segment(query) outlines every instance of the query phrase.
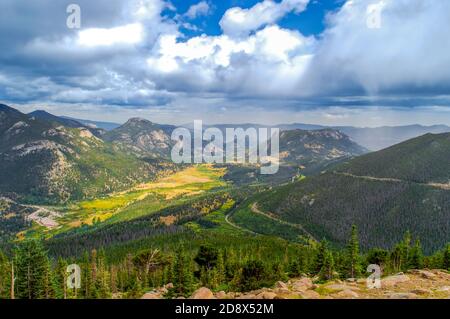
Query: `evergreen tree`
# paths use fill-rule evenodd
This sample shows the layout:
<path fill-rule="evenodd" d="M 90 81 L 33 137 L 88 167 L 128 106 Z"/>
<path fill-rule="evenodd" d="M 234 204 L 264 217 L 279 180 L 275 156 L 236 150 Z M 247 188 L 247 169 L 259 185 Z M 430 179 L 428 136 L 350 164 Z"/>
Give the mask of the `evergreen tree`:
<path fill-rule="evenodd" d="M 352 278 L 355 278 L 361 274 L 361 264 L 359 252 L 359 245 L 358 234 L 356 225 L 352 225 L 351 234 L 350 240 L 349 240 L 347 248 L 347 269 L 346 275 Z"/>
<path fill-rule="evenodd" d="M 312 271 L 313 274 L 318 274 L 321 270 L 324 264 L 326 256 L 328 249 L 328 244 L 327 242 L 324 238 L 319 244 L 317 248 L 316 247 L 316 251 L 313 264 Z"/>
<path fill-rule="evenodd" d="M 333 255 L 330 250 L 326 250 L 324 254 L 324 258 L 322 267 L 319 273 L 319 277 L 321 281 L 326 281 L 330 280 L 334 278 L 335 267 Z"/>
<path fill-rule="evenodd" d="M 448 270 L 450 270 L 450 244 L 449 244 L 445 247 L 443 255 L 443 259 L 442 268 Z"/>
<path fill-rule="evenodd" d="M 11 275 L 11 266 L 9 261 L 7 257 L 0 250 L 0 299 L 5 299 L 10 297 Z"/>
<path fill-rule="evenodd" d="M 408 263 L 408 267 L 411 269 L 419 269 L 423 267 L 423 254 L 421 245 L 419 240 L 416 240 L 415 244 L 411 249 L 408 258 L 409 258 Z"/>
<path fill-rule="evenodd" d="M 54 284 L 56 297 L 60 299 L 67 299 L 68 294 L 67 293 L 67 282 L 68 274 L 66 270 L 68 265 L 66 260 L 59 258 L 56 265 L 54 272 L 54 279 L 55 283 Z"/>
<path fill-rule="evenodd" d="M 52 281 L 47 254 L 41 242 L 36 240 L 25 240 L 18 245 L 15 251 L 15 256 L 14 260 L 16 272 L 16 297 L 23 299 L 42 299 L 50 296 L 50 285 Z"/>
<path fill-rule="evenodd" d="M 217 249 L 209 245 L 202 245 L 199 250 L 194 260 L 200 267 L 201 268 L 205 268 L 209 270 L 215 267 L 218 261 L 219 253 Z"/>
<path fill-rule="evenodd" d="M 269 283 L 267 281 L 268 273 L 264 264 L 264 263 L 259 260 L 250 260 L 243 265 L 242 271 L 239 282 L 239 287 L 241 291 L 245 291 L 254 290 L 262 287 Z"/>
<path fill-rule="evenodd" d="M 183 252 L 181 248 L 177 250 L 176 259 L 174 270 L 174 289 L 176 294 L 180 296 L 189 296 L 193 292 L 194 288 L 193 275 L 191 266 L 189 261 Z"/>

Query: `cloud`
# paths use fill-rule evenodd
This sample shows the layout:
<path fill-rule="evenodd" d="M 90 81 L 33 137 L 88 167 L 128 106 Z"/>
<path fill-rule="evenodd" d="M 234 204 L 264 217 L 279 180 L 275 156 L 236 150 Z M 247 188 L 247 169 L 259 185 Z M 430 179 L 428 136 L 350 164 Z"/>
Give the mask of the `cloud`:
<path fill-rule="evenodd" d="M 80 31 L 78 35 L 78 44 L 85 46 L 108 46 L 118 44 L 133 44 L 141 42 L 143 38 L 143 29 L 142 24 L 136 23 L 126 25 L 112 28 L 108 29 L 103 28 L 92 28 Z"/>
<path fill-rule="evenodd" d="M 431 3 L 420 0 L 348 0 L 343 7 L 327 16 L 325 31 L 320 35 L 306 36 L 297 30 L 277 25 L 286 15 L 306 11 L 308 0 L 261 1 L 249 8 L 234 7 L 227 10 L 220 21 L 223 34 L 188 36 L 184 29 L 200 30 L 191 20 L 210 12 L 210 2 L 195 2 L 185 14 L 178 14 L 170 2 L 161 0 L 99 1 L 78 0 L 82 13 L 82 30 L 71 30 L 66 27 L 66 6 L 71 1 L 38 0 L 34 1 L 4 0 L 0 3 L 0 12 L 6 13 L 0 21 L 0 98 L 6 102 L 52 105 L 92 105 L 126 109 L 121 115 L 130 114 L 130 110 L 155 109 L 166 121 L 172 112 L 220 117 L 223 109 L 239 118 L 237 114 L 245 109 L 246 115 L 258 112 L 276 118 L 273 112 L 308 115 L 310 120 L 335 121 L 349 121 L 365 108 L 374 107 L 371 115 L 384 108 L 398 115 L 409 108 L 439 114 L 450 105 L 450 39 L 447 34 L 450 29 L 450 1 L 436 0 Z M 380 7 L 380 28 L 371 28 L 368 22 L 368 4 Z M 223 114 L 223 120 L 231 119 Z"/>
<path fill-rule="evenodd" d="M 371 95 L 383 93 L 418 94 L 428 93 L 432 94 L 449 92 L 450 86 L 450 38 L 447 33 L 450 28 L 450 2 L 441 0 L 430 2 L 418 0 L 387 0 L 371 2 L 350 0 L 336 13 L 329 16 L 328 26 L 317 48 L 314 59 L 306 76 L 310 84 L 304 86 L 314 94 L 318 94 L 318 89 L 327 91 L 329 94 L 355 91 Z M 380 28 L 370 28 L 367 4 L 376 4 L 380 9 Z"/>
<path fill-rule="evenodd" d="M 281 28 L 275 25 L 267 27 L 244 39 L 231 37 L 227 35 L 215 36 L 200 36 L 192 38 L 184 42 L 179 40 L 176 35 L 166 35 L 162 36 L 148 60 L 149 72 L 158 82 L 159 86 L 168 90 L 189 92 L 219 92 L 247 96 L 276 94 L 282 96 L 295 90 L 296 80 L 301 77 L 311 58 L 310 54 L 316 42 L 313 37 L 305 37 L 298 32 Z M 289 84 L 285 79 L 290 79 Z"/>
<path fill-rule="evenodd" d="M 252 31 L 254 31 L 266 25 L 275 23 L 287 14 L 291 12 L 299 13 L 305 10 L 305 9 L 310 0 L 284 0 L 279 3 L 271 0 L 265 0 L 256 4 L 252 7 L 248 9 L 244 9 L 239 7 L 234 7 L 227 10 L 219 23 L 224 33 L 224 34 L 232 36 L 246 36 Z"/>
<path fill-rule="evenodd" d="M 198 3 L 193 5 L 192 5 L 184 15 L 190 19 L 194 19 L 201 16 L 205 16 L 209 15 L 211 11 L 211 7 L 208 3 L 207 1 L 202 1 Z"/>

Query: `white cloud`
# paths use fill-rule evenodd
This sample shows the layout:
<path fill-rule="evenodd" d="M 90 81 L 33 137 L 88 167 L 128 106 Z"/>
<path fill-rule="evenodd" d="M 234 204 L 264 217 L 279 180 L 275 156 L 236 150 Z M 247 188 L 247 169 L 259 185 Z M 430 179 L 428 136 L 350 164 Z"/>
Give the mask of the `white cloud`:
<path fill-rule="evenodd" d="M 284 0 L 279 3 L 271 0 L 265 0 L 258 3 L 249 9 L 245 9 L 238 7 L 231 8 L 226 11 L 220 22 L 220 26 L 225 34 L 235 36 L 243 36 L 247 35 L 252 31 L 256 30 L 268 24 L 273 24 L 290 12 L 300 13 L 304 10 L 309 2 L 309 0 Z"/>
<path fill-rule="evenodd" d="M 311 58 L 311 52 L 315 44 L 314 38 L 302 36 L 299 32 L 283 29 L 277 26 L 267 26 L 267 27 L 246 38 L 235 38 L 227 35 L 215 36 L 208 36 L 204 35 L 192 38 L 184 42 L 180 41 L 176 35 L 165 35 L 161 37 L 152 55 L 148 59 L 149 72 L 163 87 L 174 90 L 184 90 L 232 92 L 245 95 L 290 94 L 295 90 L 296 82 L 304 72 Z"/>
<path fill-rule="evenodd" d="M 135 23 L 126 25 L 112 28 L 108 29 L 104 28 L 92 28 L 83 30 L 79 32 L 77 41 L 79 45 L 92 47 L 99 46 L 108 46 L 118 44 L 135 44 L 141 42 L 143 39 L 143 26 L 139 23 Z"/>
<path fill-rule="evenodd" d="M 305 81 L 309 80 L 308 86 L 312 94 L 320 91 L 336 92 L 357 87 L 361 88 L 369 94 L 385 91 L 404 91 L 408 94 L 423 90 L 434 90 L 443 86 L 450 87 L 450 39 L 448 32 L 450 28 L 450 1 L 440 0 L 431 2 L 420 0 L 393 0 L 361 1 L 354 0 L 346 3 L 340 11 L 329 17 L 328 26 L 319 45 L 312 65 Z M 380 28 L 369 28 L 367 22 L 367 5 L 377 5 L 382 9 L 380 13 Z"/>
<path fill-rule="evenodd" d="M 194 19 L 201 16 L 205 16 L 209 14 L 211 10 L 211 8 L 207 1 L 202 1 L 198 3 L 191 6 L 185 14 L 185 16 L 189 18 L 190 19 Z"/>

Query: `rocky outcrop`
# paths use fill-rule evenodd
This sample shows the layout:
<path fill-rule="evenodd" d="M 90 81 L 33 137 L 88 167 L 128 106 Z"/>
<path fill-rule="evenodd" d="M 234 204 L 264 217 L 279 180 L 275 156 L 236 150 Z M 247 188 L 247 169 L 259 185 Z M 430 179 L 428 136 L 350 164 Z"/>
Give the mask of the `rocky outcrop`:
<path fill-rule="evenodd" d="M 246 292 L 229 292 L 221 291 L 214 293 L 209 289 L 205 287 L 200 288 L 192 294 L 191 299 L 423 299 L 427 298 L 446 299 L 450 298 L 450 273 L 444 270 L 411 270 L 406 274 L 400 273 L 386 277 L 381 280 L 381 288 L 376 288 L 370 289 L 367 285 L 365 278 L 341 280 L 336 280 L 324 283 L 315 283 L 315 280 L 307 277 L 295 278 L 285 282 L 279 281 L 271 288 L 262 288 L 257 290 Z M 168 285 L 166 286 L 157 290 L 147 293 L 141 298 L 146 299 L 154 299 L 162 297 L 163 288 L 167 289 Z"/>
<path fill-rule="evenodd" d="M 190 298 L 191 299 L 215 299 L 214 295 L 211 290 L 205 287 L 202 287 L 195 291 Z"/>

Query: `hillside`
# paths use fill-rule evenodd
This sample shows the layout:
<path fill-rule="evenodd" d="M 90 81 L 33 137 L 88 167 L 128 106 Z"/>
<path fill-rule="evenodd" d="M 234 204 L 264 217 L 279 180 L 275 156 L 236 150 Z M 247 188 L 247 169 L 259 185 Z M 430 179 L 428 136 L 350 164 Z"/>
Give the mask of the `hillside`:
<path fill-rule="evenodd" d="M 105 133 L 104 130 L 91 125 L 86 125 L 80 122 L 73 119 L 56 116 L 45 111 L 41 110 L 37 110 L 27 114 L 31 117 L 45 121 L 56 123 L 63 126 L 73 128 L 84 128 L 90 131 L 90 132 L 98 137 Z"/>
<path fill-rule="evenodd" d="M 171 131 L 175 128 L 169 125 L 162 125 L 156 124 L 144 119 L 138 118 L 132 118 L 123 125 L 108 132 L 103 136 L 104 140 L 112 143 L 121 149 L 129 153 L 143 157 L 149 157 L 153 158 L 158 157 L 162 157 L 166 158 L 170 156 L 170 151 L 172 143 L 170 137 Z"/>
<path fill-rule="evenodd" d="M 253 198 L 261 210 L 282 220 L 301 225 L 319 239 L 323 237 L 339 245 L 344 244 L 346 234 L 352 224 L 356 224 L 361 231 L 361 244 L 365 249 L 373 247 L 391 247 L 408 230 L 419 237 L 426 251 L 431 251 L 441 247 L 450 240 L 450 191 L 448 187 L 448 179 L 450 168 L 448 160 L 449 146 L 448 134 L 436 135 L 429 134 L 403 143 L 385 150 L 355 158 L 327 173 L 273 189 Z"/>
<path fill-rule="evenodd" d="M 436 134 L 450 132 L 450 127 L 445 125 L 435 125 L 431 126 L 415 125 L 409 125 L 405 126 L 386 126 L 370 128 L 356 127 L 347 126 L 335 127 L 335 128 L 348 135 L 357 143 L 373 151 L 377 151 L 391 146 L 429 133 Z"/>
<path fill-rule="evenodd" d="M 151 164 L 140 160 L 135 157 L 122 152 L 95 136 L 88 129 L 66 127 L 52 121 L 47 121 L 30 117 L 2 104 L 0 110 L 0 193 L 13 199 L 18 197 L 26 201 L 63 201 L 94 196 L 126 188 L 138 182 L 155 177 L 159 169 L 158 165 Z"/>
<path fill-rule="evenodd" d="M 420 183 L 438 183 L 450 185 L 450 144 L 450 133 L 442 134 L 427 134 L 422 136 L 391 147 L 381 151 L 368 154 L 357 158 L 337 169 L 340 172 L 344 172 L 360 176 L 370 176 L 382 178 L 392 178 Z"/>
<path fill-rule="evenodd" d="M 353 157 L 366 153 L 368 151 L 353 141 L 346 135 L 334 129 L 326 129 L 310 131 L 298 129 L 280 132 L 279 146 L 280 164 L 278 172 L 272 175 L 264 175 L 260 174 L 260 168 L 253 165 L 223 165 L 228 169 L 224 178 L 233 182 L 238 185 L 257 183 L 263 183 L 275 185 L 289 181 L 294 177 L 298 178 L 302 175 L 312 175 L 317 174 Z"/>
<path fill-rule="evenodd" d="M 325 129 L 316 131 L 294 130 L 280 132 L 280 162 L 289 165 L 298 165 L 307 171 L 312 171 L 316 168 L 328 163 L 360 155 L 368 151 L 355 143 L 346 135 L 336 130 L 330 129 Z"/>

